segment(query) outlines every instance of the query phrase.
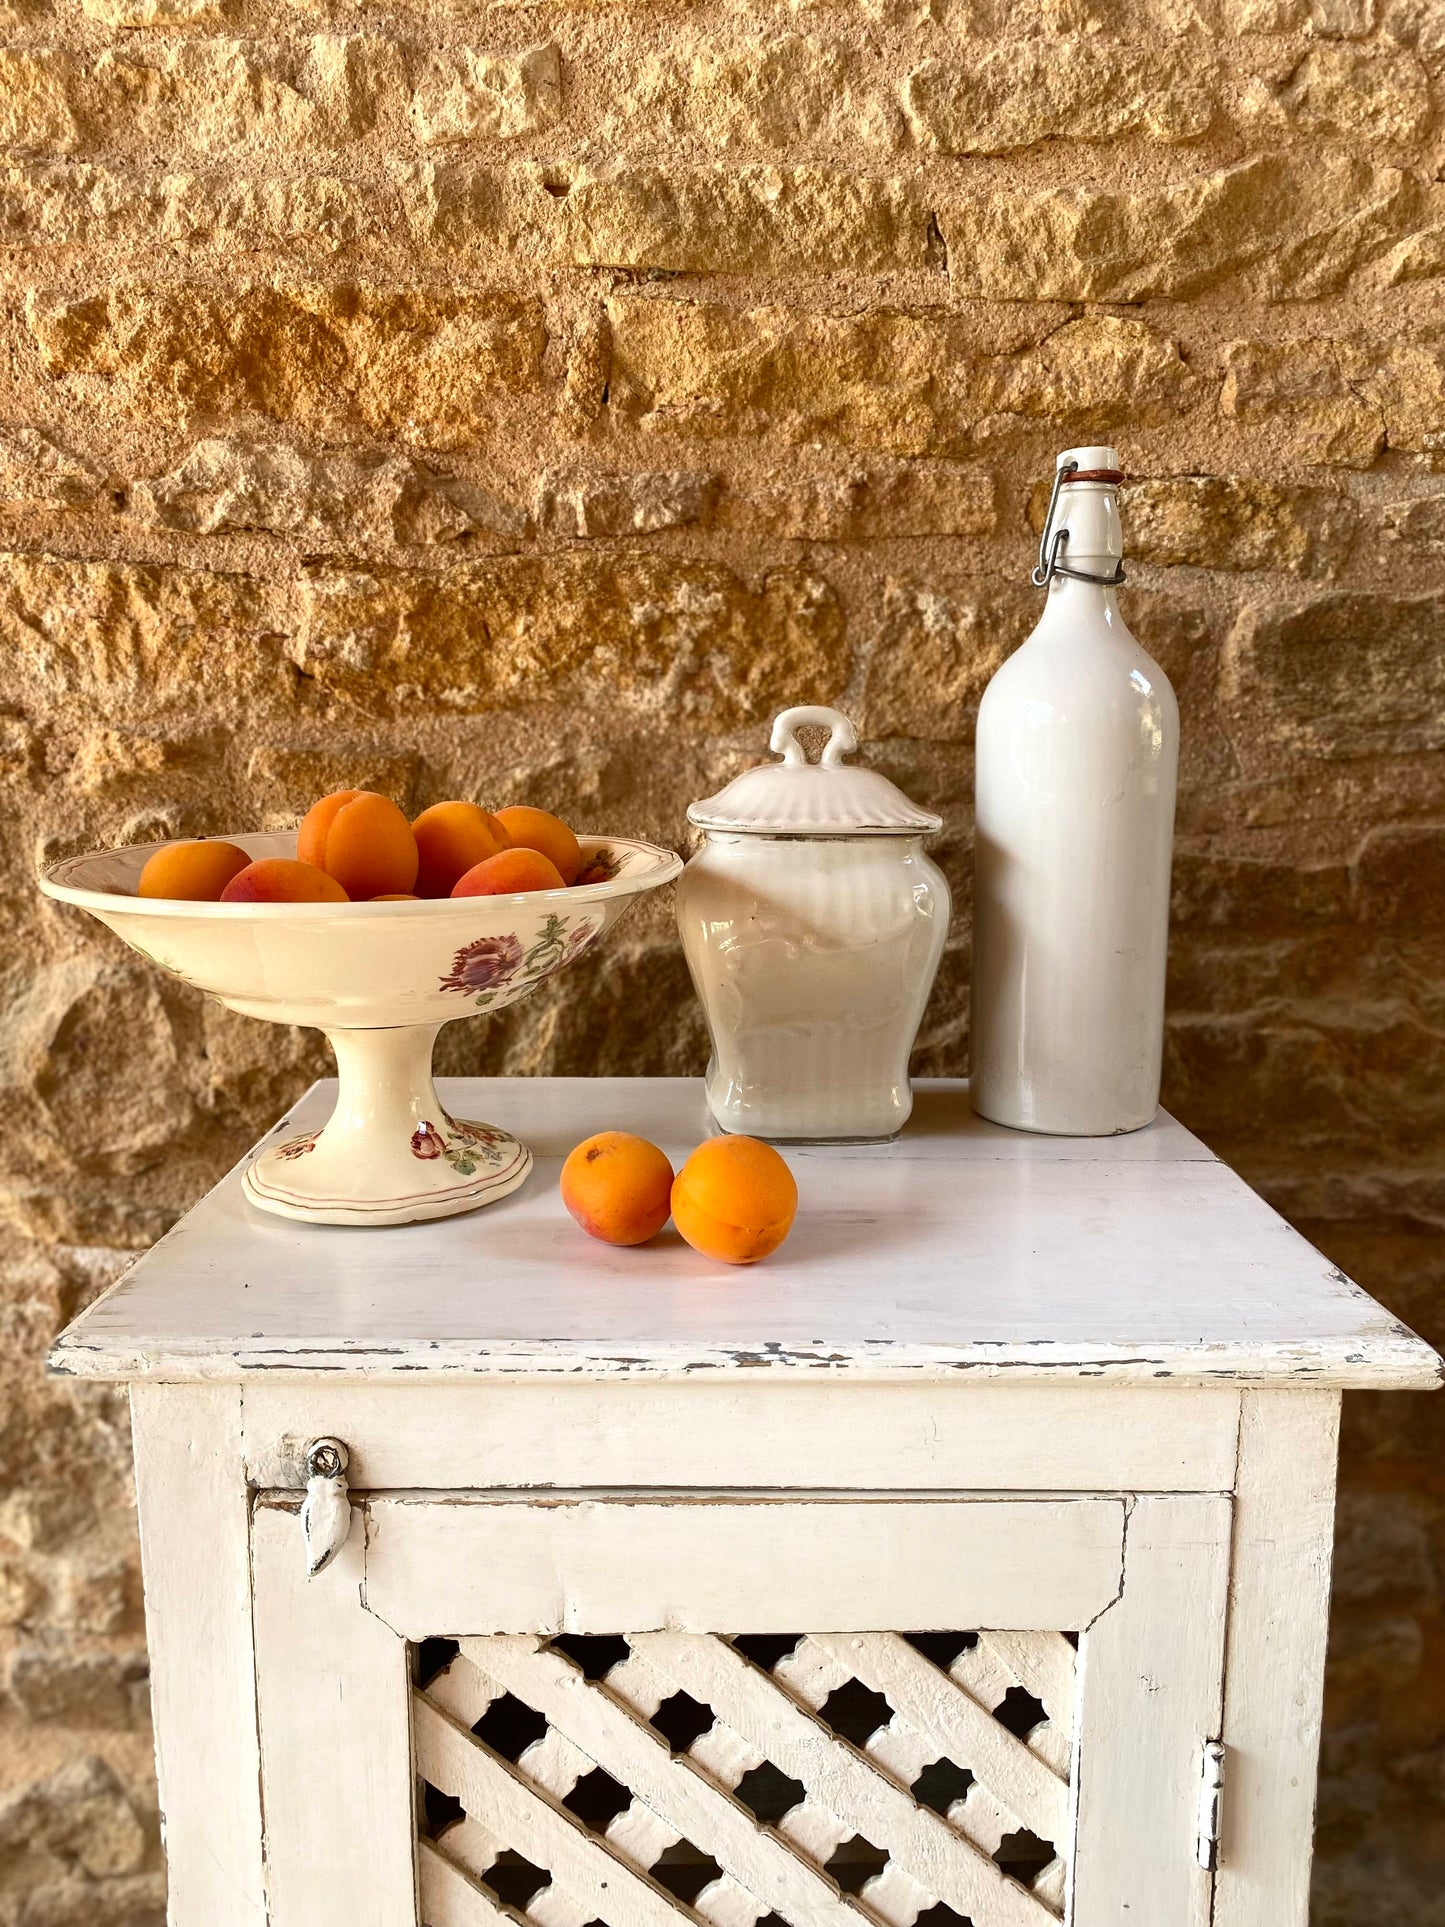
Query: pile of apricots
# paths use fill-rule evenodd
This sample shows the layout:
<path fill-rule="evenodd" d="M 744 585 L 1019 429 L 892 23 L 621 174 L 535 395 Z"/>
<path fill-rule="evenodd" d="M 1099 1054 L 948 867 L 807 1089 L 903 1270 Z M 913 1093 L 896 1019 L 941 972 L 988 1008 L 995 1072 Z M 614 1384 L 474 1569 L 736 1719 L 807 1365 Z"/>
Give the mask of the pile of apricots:
<path fill-rule="evenodd" d="M 797 1212 L 797 1185 L 785 1160 L 769 1145 L 745 1136 L 712 1137 L 693 1151 L 675 1175 L 666 1154 L 653 1143 L 626 1132 L 604 1131 L 577 1145 L 564 1162 L 560 1183 L 562 1200 L 573 1219 L 590 1235 L 609 1244 L 634 1247 L 656 1237 L 671 1216 L 683 1240 L 706 1257 L 736 1265 L 753 1264 L 777 1249 L 788 1235 Z"/>
<path fill-rule="evenodd" d="M 578 839 L 563 821 L 540 809 L 516 805 L 491 814 L 467 800 L 437 802 L 410 822 L 395 802 L 378 793 L 347 788 L 322 798 L 307 812 L 298 829 L 296 858 L 251 858 L 236 845 L 219 839 L 178 840 L 153 853 L 143 868 L 137 886 L 140 897 L 233 903 L 382 902 L 508 894 L 557 889 L 588 880 Z"/>

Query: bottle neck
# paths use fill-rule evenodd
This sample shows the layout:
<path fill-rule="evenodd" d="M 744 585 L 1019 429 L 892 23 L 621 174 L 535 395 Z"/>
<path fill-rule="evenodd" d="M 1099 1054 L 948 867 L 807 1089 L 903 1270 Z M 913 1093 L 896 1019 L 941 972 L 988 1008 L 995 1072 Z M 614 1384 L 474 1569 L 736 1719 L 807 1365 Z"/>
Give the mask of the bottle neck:
<path fill-rule="evenodd" d="M 1049 613 L 1074 614 L 1088 610 L 1102 613 L 1105 619 L 1112 622 L 1121 621 L 1117 597 L 1117 588 L 1056 575 L 1050 582 L 1047 594 L 1046 608 Z M 1075 557 L 1072 565 L 1096 574 L 1105 574 L 1117 559 L 1106 557 Z"/>
<path fill-rule="evenodd" d="M 1056 485 L 1040 550 L 1041 567 L 1033 573 L 1037 583 L 1049 569 L 1047 614 L 1085 615 L 1086 611 L 1110 626 L 1120 622 L 1114 580 L 1120 568 L 1123 544 L 1117 505 L 1117 489 L 1113 482 L 1067 482 Z"/>
<path fill-rule="evenodd" d="M 1116 486 L 1108 483 L 1077 483 L 1064 485 L 1059 492 L 1054 521 L 1054 535 L 1065 532 L 1067 539 L 1059 555 L 1072 568 L 1103 576 L 1113 574 L 1124 553 Z"/>

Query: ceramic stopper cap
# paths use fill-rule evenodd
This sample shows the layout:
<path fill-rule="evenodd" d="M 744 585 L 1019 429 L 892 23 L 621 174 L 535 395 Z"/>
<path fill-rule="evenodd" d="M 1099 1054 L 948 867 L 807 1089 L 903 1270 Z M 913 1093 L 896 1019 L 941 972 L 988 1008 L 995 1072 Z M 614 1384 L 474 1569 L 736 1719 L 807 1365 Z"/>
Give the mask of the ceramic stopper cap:
<path fill-rule="evenodd" d="M 1100 444 L 1067 449 L 1059 453 L 1056 462 L 1056 469 L 1060 469 L 1072 462 L 1082 471 L 1105 470 L 1117 470 L 1121 467 L 1118 451 L 1112 447 Z"/>

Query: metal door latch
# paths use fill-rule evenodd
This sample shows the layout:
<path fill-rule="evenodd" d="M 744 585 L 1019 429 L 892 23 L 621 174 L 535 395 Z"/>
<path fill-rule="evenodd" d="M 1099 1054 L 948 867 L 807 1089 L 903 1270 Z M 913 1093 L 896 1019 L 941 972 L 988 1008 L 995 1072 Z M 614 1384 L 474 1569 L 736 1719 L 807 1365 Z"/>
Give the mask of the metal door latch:
<path fill-rule="evenodd" d="M 328 1436 L 311 1441 L 305 1453 L 306 1494 L 301 1511 L 308 1577 L 313 1577 L 328 1566 L 346 1543 L 352 1521 L 346 1474 L 350 1459 L 346 1444 Z"/>
<path fill-rule="evenodd" d="M 1206 1742 L 1203 1751 L 1199 1812 L 1198 1863 L 1206 1872 L 1217 1871 L 1219 1859 L 1226 1751 L 1222 1742 L 1216 1740 Z"/>

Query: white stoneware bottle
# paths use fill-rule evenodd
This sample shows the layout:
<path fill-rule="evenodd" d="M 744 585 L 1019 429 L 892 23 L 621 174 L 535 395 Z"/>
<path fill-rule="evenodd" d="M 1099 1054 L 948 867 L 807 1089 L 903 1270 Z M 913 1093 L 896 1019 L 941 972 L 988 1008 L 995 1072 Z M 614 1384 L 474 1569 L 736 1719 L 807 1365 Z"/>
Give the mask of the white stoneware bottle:
<path fill-rule="evenodd" d="M 690 970 L 706 1015 L 713 1049 L 705 1086 L 711 1114 L 722 1130 L 784 1140 L 879 1139 L 895 1134 L 911 1114 L 909 1058 L 942 954 L 951 909 L 947 881 L 923 849 L 923 838 L 941 828 L 940 817 L 915 805 L 880 772 L 843 763 L 857 744 L 850 720 L 831 708 L 803 705 L 776 717 L 770 745 L 784 760 L 749 770 L 687 812 L 704 839 L 677 885 L 677 918 Z M 810 724 L 830 731 L 820 762 L 808 762 L 796 730 Z"/>
<path fill-rule="evenodd" d="M 1155 1116 L 1159 1097 L 1170 877 L 1178 749 L 1178 709 L 1169 681 L 1127 629 L 1116 605 L 1123 550 L 1117 504 L 1119 457 L 1110 447 L 1090 446 L 1061 453 L 1034 582 L 1049 589 L 1043 616 L 1025 643 L 997 671 L 984 695 L 977 723 L 971 1091 L 975 1110 L 994 1122 L 1038 1132 L 1097 1137 L 1141 1128 Z"/>

